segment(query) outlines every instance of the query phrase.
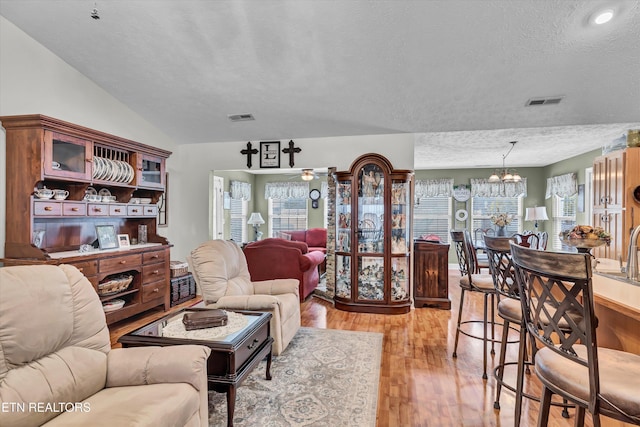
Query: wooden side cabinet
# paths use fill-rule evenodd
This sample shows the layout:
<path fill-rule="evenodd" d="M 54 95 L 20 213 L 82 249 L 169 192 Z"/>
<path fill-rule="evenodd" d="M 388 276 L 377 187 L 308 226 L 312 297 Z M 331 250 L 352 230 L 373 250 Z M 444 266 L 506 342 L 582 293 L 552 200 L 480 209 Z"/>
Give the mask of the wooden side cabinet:
<path fill-rule="evenodd" d="M 417 240 L 414 243 L 414 287 L 413 291 L 415 307 L 433 307 L 450 310 L 451 308 L 451 303 L 448 292 L 448 257 L 449 245 L 446 244 Z"/>

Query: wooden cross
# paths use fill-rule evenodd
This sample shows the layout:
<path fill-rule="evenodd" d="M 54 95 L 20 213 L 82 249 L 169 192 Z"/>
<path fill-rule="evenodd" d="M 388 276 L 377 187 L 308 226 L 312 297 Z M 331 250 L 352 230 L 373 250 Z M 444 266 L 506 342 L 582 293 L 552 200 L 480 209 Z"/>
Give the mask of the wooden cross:
<path fill-rule="evenodd" d="M 294 143 L 291 139 L 288 144 L 288 148 L 283 149 L 282 152 L 286 154 L 289 154 L 289 166 L 292 167 L 294 166 L 294 154 L 297 153 L 301 152 L 301 148 L 297 147 L 294 147 Z"/>
<path fill-rule="evenodd" d="M 241 149 L 241 154 L 246 155 L 247 155 L 247 167 L 250 168 L 252 167 L 252 155 L 258 153 L 258 149 L 252 149 L 252 145 L 251 142 L 247 142 L 247 148 L 242 150 Z"/>

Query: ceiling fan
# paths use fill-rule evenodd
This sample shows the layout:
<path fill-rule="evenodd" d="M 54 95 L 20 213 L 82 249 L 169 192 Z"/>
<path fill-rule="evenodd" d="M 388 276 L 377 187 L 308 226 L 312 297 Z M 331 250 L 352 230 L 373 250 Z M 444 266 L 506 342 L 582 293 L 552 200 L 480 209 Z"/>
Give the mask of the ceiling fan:
<path fill-rule="evenodd" d="M 300 179 L 304 181 L 310 181 L 315 180 L 328 175 L 328 171 L 322 171 L 322 169 L 316 170 L 312 168 L 304 168 L 296 172 L 292 172 L 292 180 L 296 179 Z"/>

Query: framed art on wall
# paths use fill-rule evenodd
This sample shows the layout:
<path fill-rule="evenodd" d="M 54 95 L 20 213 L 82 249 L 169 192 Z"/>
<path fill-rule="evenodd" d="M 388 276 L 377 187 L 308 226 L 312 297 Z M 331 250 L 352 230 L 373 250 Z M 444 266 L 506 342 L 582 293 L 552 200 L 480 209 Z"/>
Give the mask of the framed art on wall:
<path fill-rule="evenodd" d="M 260 142 L 260 168 L 280 168 L 280 141 L 271 141 L 269 142 Z"/>

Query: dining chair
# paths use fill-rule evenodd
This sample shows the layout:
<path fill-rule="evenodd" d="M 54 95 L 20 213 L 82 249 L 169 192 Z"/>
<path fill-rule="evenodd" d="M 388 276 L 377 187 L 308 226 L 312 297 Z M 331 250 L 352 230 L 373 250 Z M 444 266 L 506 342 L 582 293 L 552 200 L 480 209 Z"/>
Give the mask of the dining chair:
<path fill-rule="evenodd" d="M 458 260 L 459 268 L 461 276 L 459 283 L 461 291 L 454 346 L 453 357 L 457 357 L 457 350 L 460 333 L 469 337 L 483 340 L 483 373 L 482 378 L 487 379 L 486 369 L 487 363 L 487 344 L 491 340 L 491 354 L 494 354 L 495 334 L 495 290 L 491 274 L 482 274 L 476 273 L 477 269 L 474 253 L 475 249 L 471 241 L 469 232 L 466 230 L 451 230 L 450 234 L 452 239 Z M 472 292 L 480 292 L 483 296 L 483 321 L 469 320 L 462 321 L 462 316 L 464 305 L 464 296 L 467 291 Z M 463 325 L 473 324 L 475 323 L 482 323 L 483 332 L 481 337 L 463 329 Z M 491 297 L 491 319 L 488 318 L 489 297 Z M 491 338 L 487 338 L 487 329 L 490 323 L 491 327 Z"/>
<path fill-rule="evenodd" d="M 600 414 L 628 423 L 640 425 L 640 394 L 637 389 L 640 376 L 640 355 L 612 349 L 598 347 L 596 334 L 597 320 L 595 315 L 592 285 L 592 266 L 590 254 L 539 251 L 511 243 L 511 250 L 521 301 L 525 324 L 529 334 L 540 346 L 534 357 L 536 373 L 542 384 L 538 426 L 547 426 L 551 401 L 554 393 L 576 404 L 575 426 L 583 426 L 586 409 L 591 413 L 594 427 L 600 427 Z"/>
<path fill-rule="evenodd" d="M 529 247 L 540 250 L 546 250 L 548 238 L 548 232 L 539 232 L 523 231 L 523 232 L 514 234 L 514 238 L 516 242 L 521 246 Z"/>

